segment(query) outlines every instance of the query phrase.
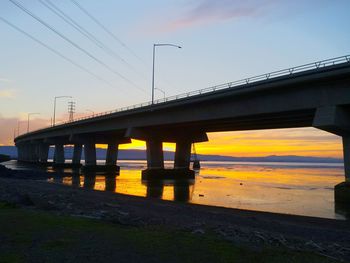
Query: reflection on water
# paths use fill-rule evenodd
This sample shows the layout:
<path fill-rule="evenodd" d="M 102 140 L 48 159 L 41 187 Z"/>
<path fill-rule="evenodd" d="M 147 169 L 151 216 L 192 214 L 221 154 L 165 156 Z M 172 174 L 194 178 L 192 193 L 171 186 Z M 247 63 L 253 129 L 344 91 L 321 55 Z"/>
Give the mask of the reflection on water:
<path fill-rule="evenodd" d="M 143 161 L 120 161 L 120 172 L 91 172 L 82 174 L 79 169 L 62 168 L 58 169 L 48 168 L 35 168 L 39 169 L 45 169 L 49 172 L 55 172 L 55 176 L 50 181 L 67 185 L 117 193 L 169 200 L 235 208 L 283 213 L 341 219 L 350 219 L 350 211 L 349 206 L 335 205 L 333 187 L 344 180 L 343 169 L 342 165 L 332 164 L 319 164 L 257 163 L 210 162 L 202 162 L 202 168 L 194 180 L 141 181 L 141 171 L 147 164 Z M 19 166 L 13 161 L 5 164 L 10 168 L 27 169 L 25 165 Z M 167 167 L 171 167 L 171 162 L 166 162 Z"/>

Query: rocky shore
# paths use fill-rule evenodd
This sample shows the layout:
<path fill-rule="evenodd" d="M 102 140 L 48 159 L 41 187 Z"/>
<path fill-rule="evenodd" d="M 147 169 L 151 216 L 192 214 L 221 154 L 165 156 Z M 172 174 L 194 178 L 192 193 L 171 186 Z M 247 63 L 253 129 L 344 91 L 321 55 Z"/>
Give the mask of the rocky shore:
<path fill-rule="evenodd" d="M 147 199 L 138 197 L 71 187 L 47 182 L 48 177 L 53 175 L 42 172 L 22 171 L 16 171 L 8 169 L 0 165 L 0 201 L 29 209 L 35 209 L 51 211 L 52 213 L 89 218 L 111 222 L 117 224 L 141 227 L 155 227 L 160 226 L 192 233 L 196 235 L 216 234 L 222 238 L 240 246 L 246 246 L 258 250 L 267 246 L 285 248 L 296 251 L 310 251 L 334 259 L 345 261 L 350 261 L 350 222 L 337 220 L 259 212 L 191 204 L 153 199 Z"/>

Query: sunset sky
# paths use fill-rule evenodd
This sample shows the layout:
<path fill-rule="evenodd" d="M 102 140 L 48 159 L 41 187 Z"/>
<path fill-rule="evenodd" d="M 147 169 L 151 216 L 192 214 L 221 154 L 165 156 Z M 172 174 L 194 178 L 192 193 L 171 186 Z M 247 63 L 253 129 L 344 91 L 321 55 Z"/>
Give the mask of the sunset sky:
<path fill-rule="evenodd" d="M 27 113 L 37 111 L 40 115 L 31 116 L 30 129 L 36 129 L 50 125 L 53 112 L 53 97 L 63 95 L 71 95 L 76 103 L 77 117 L 148 101 L 151 97 L 152 43 L 171 43 L 181 45 L 182 49 L 163 47 L 157 49 L 156 72 L 156 86 L 170 96 L 277 70 L 329 58 L 350 54 L 350 37 L 348 33 L 350 0 L 298 0 L 294 1 L 272 0 L 151 0 L 147 1 L 75 0 L 79 4 L 109 30 L 113 35 L 108 34 L 70 0 L 15 0 L 32 13 L 81 48 L 80 50 L 49 30 L 8 0 L 1 0 L 0 5 L 0 62 L 0 145 L 13 145 L 14 130 L 20 120 L 20 134 L 27 130 Z M 197 149 L 200 154 L 216 154 L 240 156 L 297 155 L 342 157 L 340 137 L 310 128 L 297 129 L 233 132 L 209 134 L 209 142 L 198 144 Z M 88 32 L 93 38 L 104 44 L 104 50 L 61 19 L 51 10 L 59 10 Z M 57 121 L 67 120 L 67 99 L 59 99 L 57 106 Z M 10 23 L 43 43 L 60 54 L 54 53 L 5 23 Z M 144 142 L 135 141 L 130 145 L 121 148 L 144 148 Z M 99 63 L 81 50 L 85 50 L 103 63 Z M 172 150 L 175 146 L 166 144 L 164 148 Z M 162 98 L 163 94 L 157 91 L 156 98 Z"/>

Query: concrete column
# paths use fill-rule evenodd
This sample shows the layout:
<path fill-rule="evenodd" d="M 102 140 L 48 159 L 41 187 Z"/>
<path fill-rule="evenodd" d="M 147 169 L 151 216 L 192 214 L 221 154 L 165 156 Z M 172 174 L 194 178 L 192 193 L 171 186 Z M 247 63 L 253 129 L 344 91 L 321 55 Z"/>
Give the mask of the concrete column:
<path fill-rule="evenodd" d="M 343 143 L 343 155 L 344 161 L 345 177 L 345 181 L 350 183 L 350 136 L 348 137 L 344 137 L 343 135 L 342 139 Z"/>
<path fill-rule="evenodd" d="M 73 164 L 80 164 L 81 162 L 82 148 L 82 144 L 74 144 L 73 156 L 72 161 Z"/>
<path fill-rule="evenodd" d="M 116 165 L 117 161 L 118 153 L 118 144 L 109 143 L 108 146 L 106 156 L 106 165 Z"/>
<path fill-rule="evenodd" d="M 148 140 L 150 141 L 146 141 L 147 153 L 147 168 L 150 169 L 163 169 L 164 167 L 164 160 L 163 153 L 162 142 L 158 140 Z"/>
<path fill-rule="evenodd" d="M 59 164 L 63 164 L 65 162 L 64 149 L 64 145 L 62 144 L 55 144 L 54 161 L 55 163 Z"/>
<path fill-rule="evenodd" d="M 176 148 L 174 164 L 174 168 L 177 169 L 188 169 L 190 168 L 191 148 L 191 142 L 185 141 L 181 141 L 176 143 Z"/>
<path fill-rule="evenodd" d="M 91 166 L 96 165 L 96 150 L 95 143 L 93 142 L 88 142 L 84 144 L 84 149 L 85 161 L 85 165 L 87 166 Z"/>
<path fill-rule="evenodd" d="M 41 143 L 39 146 L 39 162 L 43 163 L 47 163 L 48 159 L 49 149 L 49 145 L 44 143 Z"/>
<path fill-rule="evenodd" d="M 21 145 L 16 145 L 17 149 L 17 160 L 19 161 L 23 161 L 23 146 Z"/>
<path fill-rule="evenodd" d="M 31 144 L 30 147 L 30 161 L 33 162 L 37 162 L 39 161 L 38 148 L 38 144 Z"/>

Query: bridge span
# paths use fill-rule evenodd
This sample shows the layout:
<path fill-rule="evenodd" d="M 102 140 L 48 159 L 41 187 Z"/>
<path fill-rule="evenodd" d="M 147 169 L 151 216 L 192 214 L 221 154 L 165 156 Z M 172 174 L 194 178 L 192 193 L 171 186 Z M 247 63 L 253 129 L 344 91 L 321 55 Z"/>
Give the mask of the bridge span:
<path fill-rule="evenodd" d="M 344 155 L 345 177 L 347 183 L 342 184 L 342 189 L 346 186 L 347 191 L 339 191 L 340 195 L 350 199 L 350 72 L 350 55 L 271 73 L 198 91 L 159 100 L 153 104 L 147 103 L 97 115 L 89 118 L 81 119 L 42 129 L 18 136 L 15 140 L 18 151 L 18 160 L 42 163 L 47 163 L 49 146 L 55 145 L 55 161 L 57 165 L 65 163 L 64 145 L 74 145 L 73 164 L 80 164 L 82 151 L 84 148 L 85 163 L 87 167 L 96 165 L 96 144 L 108 144 L 106 165 L 116 165 L 119 144 L 129 143 L 131 139 L 138 139 L 146 141 L 147 155 L 147 169 L 144 174 L 156 173 L 160 175 L 164 168 L 162 142 L 176 142 L 176 148 L 174 164 L 174 171 L 190 171 L 191 144 L 195 142 L 203 142 L 208 140 L 206 132 L 251 130 L 280 128 L 313 127 L 327 131 L 342 137 Z"/>

